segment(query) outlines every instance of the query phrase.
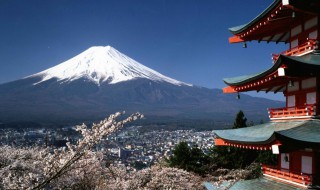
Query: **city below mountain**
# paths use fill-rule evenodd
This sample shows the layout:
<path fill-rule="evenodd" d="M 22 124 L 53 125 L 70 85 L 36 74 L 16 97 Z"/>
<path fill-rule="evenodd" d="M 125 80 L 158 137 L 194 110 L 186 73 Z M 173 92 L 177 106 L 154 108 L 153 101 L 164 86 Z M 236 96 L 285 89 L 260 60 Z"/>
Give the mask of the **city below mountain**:
<path fill-rule="evenodd" d="M 267 106 L 276 107 L 283 107 L 283 102 L 253 97 L 246 95 L 241 95 L 241 99 L 237 100 L 234 95 L 223 94 L 221 89 L 209 89 L 182 82 L 163 75 L 139 63 L 109 46 L 104 47 L 92 47 L 80 54 L 56 66 L 22 79 L 0 85 L 0 123 L 13 122 L 33 122 L 59 124 L 74 123 L 99 120 L 111 113 L 118 111 L 126 111 L 126 113 L 140 112 L 144 114 L 148 122 L 170 119 L 179 120 L 210 120 L 221 123 L 233 120 L 236 114 L 240 109 L 244 111 L 249 120 L 267 120 L 266 112 Z"/>

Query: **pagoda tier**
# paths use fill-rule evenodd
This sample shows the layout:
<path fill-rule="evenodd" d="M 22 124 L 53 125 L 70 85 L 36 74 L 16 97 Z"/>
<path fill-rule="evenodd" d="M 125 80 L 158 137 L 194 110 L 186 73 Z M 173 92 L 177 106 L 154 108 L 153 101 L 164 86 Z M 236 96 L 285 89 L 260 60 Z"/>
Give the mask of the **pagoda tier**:
<path fill-rule="evenodd" d="M 286 97 L 286 107 L 280 108 L 269 108 L 268 111 L 270 120 L 277 121 L 287 119 L 306 119 L 319 118 L 320 114 L 319 105 L 319 96 L 318 89 L 320 82 L 320 50 L 315 50 L 303 56 L 290 56 L 280 55 L 274 65 L 267 70 L 256 74 L 224 79 L 224 81 L 228 86 L 223 89 L 223 93 L 232 93 L 252 91 L 260 92 L 261 91 L 278 93 L 276 92 L 283 92 Z"/>
<path fill-rule="evenodd" d="M 265 41 L 269 42 L 272 41 L 277 43 L 282 42 L 288 43 L 295 40 L 299 37 L 300 45 L 308 39 L 316 39 L 319 32 L 317 26 L 318 20 L 319 18 L 320 2 L 316 0 L 300 1 L 302 0 L 275 0 L 270 6 L 259 15 L 247 24 L 242 25 L 230 28 L 229 30 L 235 35 L 229 38 L 229 43 L 235 43 L 255 40 L 259 41 Z M 300 33 L 304 33 L 304 35 L 299 35 Z"/>
<path fill-rule="evenodd" d="M 273 66 L 267 70 L 256 74 L 223 79 L 225 83 L 230 86 L 224 88 L 223 91 L 225 93 L 231 93 L 253 91 L 258 91 L 273 92 L 275 93 L 280 92 L 284 92 L 287 88 L 289 84 L 297 80 L 302 80 L 307 78 L 320 76 L 320 51 L 316 50 L 311 53 L 307 54 L 303 56 L 291 56 L 279 55 L 277 60 Z"/>
<path fill-rule="evenodd" d="M 320 120 L 309 120 L 305 121 L 273 122 L 239 129 L 219 130 L 214 131 L 215 135 L 215 146 L 230 146 L 254 150 L 272 151 L 278 155 L 279 160 L 278 165 L 272 166 L 262 165 L 261 168 L 264 176 L 283 182 L 291 184 L 295 186 L 306 188 L 310 185 L 319 182 L 317 169 L 319 160 L 319 154 L 317 153 L 320 149 Z"/>

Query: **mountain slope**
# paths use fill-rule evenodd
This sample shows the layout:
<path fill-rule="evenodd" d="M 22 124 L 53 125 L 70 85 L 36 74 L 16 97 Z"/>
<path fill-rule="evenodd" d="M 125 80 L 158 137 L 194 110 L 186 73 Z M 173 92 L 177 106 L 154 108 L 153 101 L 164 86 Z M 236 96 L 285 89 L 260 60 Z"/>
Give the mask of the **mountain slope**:
<path fill-rule="evenodd" d="M 222 94 L 222 90 L 198 87 L 172 79 L 142 65 L 111 47 L 93 47 L 73 58 L 52 68 L 16 81 L 0 85 L 0 121 L 4 122 L 13 121 L 32 121 L 54 123 L 69 123 L 90 120 L 96 120 L 116 111 L 124 110 L 130 113 L 138 111 L 144 113 L 147 118 L 162 117 L 171 117 L 179 119 L 210 119 L 218 121 L 231 121 L 240 109 L 244 110 L 248 118 L 254 120 L 267 119 L 266 107 L 281 107 L 283 103 L 276 101 L 242 95 L 240 100 L 236 100 L 234 95 Z"/>

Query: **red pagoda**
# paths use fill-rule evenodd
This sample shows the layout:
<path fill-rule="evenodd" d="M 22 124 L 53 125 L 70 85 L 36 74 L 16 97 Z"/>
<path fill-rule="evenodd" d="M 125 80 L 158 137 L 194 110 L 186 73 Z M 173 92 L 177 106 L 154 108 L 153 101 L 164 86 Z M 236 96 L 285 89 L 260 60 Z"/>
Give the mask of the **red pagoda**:
<path fill-rule="evenodd" d="M 270 6 L 259 15 L 247 24 L 231 28 L 230 29 L 233 36 L 229 38 L 229 43 L 244 43 L 245 48 L 248 41 L 258 41 L 273 42 L 277 43 L 282 42 L 289 44 L 289 49 L 281 53 L 272 55 L 273 64 L 269 69 L 256 74 L 224 79 L 224 81 L 228 86 L 223 89 L 223 93 L 235 93 L 251 91 L 261 91 L 277 93 L 282 92 L 286 99 L 286 106 L 282 108 L 268 108 L 270 122 L 263 124 L 240 129 L 220 130 L 215 131 L 216 138 L 215 141 L 216 146 L 231 146 L 248 149 L 270 151 L 278 155 L 278 165 L 272 166 L 262 166 L 264 176 L 286 183 L 288 183 L 305 188 L 319 184 L 320 178 L 320 111 L 319 107 L 320 99 L 320 51 L 319 47 L 320 29 L 319 25 L 320 19 L 320 0 L 275 0 Z"/>

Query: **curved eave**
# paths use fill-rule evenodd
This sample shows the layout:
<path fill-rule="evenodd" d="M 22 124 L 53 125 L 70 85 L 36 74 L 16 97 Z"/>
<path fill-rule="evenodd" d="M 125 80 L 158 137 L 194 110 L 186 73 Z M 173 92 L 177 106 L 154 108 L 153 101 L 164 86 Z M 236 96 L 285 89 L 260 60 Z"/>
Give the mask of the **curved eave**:
<path fill-rule="evenodd" d="M 295 128 L 288 130 L 281 131 L 277 132 L 277 136 L 283 136 L 291 139 L 294 140 L 306 143 L 315 143 L 319 144 L 320 142 L 320 121 L 318 120 L 311 120 L 305 123 L 305 124 Z"/>
<path fill-rule="evenodd" d="M 281 64 L 282 63 L 277 61 L 272 67 L 265 71 L 258 73 L 249 75 L 245 75 L 236 77 L 228 78 L 224 78 L 223 80 L 227 85 L 232 86 L 238 86 L 246 84 L 262 78 L 263 78 L 268 75 L 274 72 L 280 67 Z M 280 56 L 278 60 L 281 59 L 281 56 Z"/>
<path fill-rule="evenodd" d="M 233 34 L 238 34 L 244 31 L 249 28 L 255 24 L 260 20 L 265 17 L 268 13 L 277 7 L 281 2 L 281 0 L 275 0 L 272 4 L 256 17 L 251 21 L 249 23 L 238 26 L 233 27 L 229 28 L 229 31 Z"/>
<path fill-rule="evenodd" d="M 319 150 L 320 148 L 320 121 L 318 120 L 311 120 L 303 126 L 298 127 L 287 131 L 281 131 L 276 133 L 276 139 L 284 143 L 282 143 L 286 148 L 287 149 L 291 149 L 291 151 L 295 149 L 308 148 L 314 148 Z M 292 145 L 293 144 L 296 146 L 292 147 Z"/>
<path fill-rule="evenodd" d="M 223 139 L 225 141 L 233 143 L 248 144 L 268 144 L 274 141 L 275 139 L 273 132 L 273 128 L 269 131 L 266 127 L 262 127 L 259 125 L 257 126 L 249 127 L 237 129 L 221 130 L 214 131 L 215 134 L 217 138 Z M 263 129 L 265 130 L 260 130 Z"/>
<path fill-rule="evenodd" d="M 293 77 L 302 76 L 306 77 L 311 76 L 315 76 L 320 70 L 320 52 L 314 51 L 315 52 L 302 56 L 290 56 L 280 55 L 276 62 L 272 67 L 265 71 L 255 74 L 223 79 L 223 80 L 227 85 L 232 86 L 240 86 L 263 78 L 277 71 L 279 67 L 281 67 L 284 63 L 286 66 L 286 76 Z"/>
<path fill-rule="evenodd" d="M 281 140 L 281 137 L 295 141 L 305 143 L 311 143 L 319 145 L 320 141 L 320 120 L 308 120 L 306 121 L 300 121 L 278 122 L 272 122 L 255 126 L 237 129 L 222 130 L 218 130 L 214 131 L 216 137 L 222 139 L 227 142 L 243 144 L 264 145 L 280 140 L 282 144 L 284 141 Z"/>

